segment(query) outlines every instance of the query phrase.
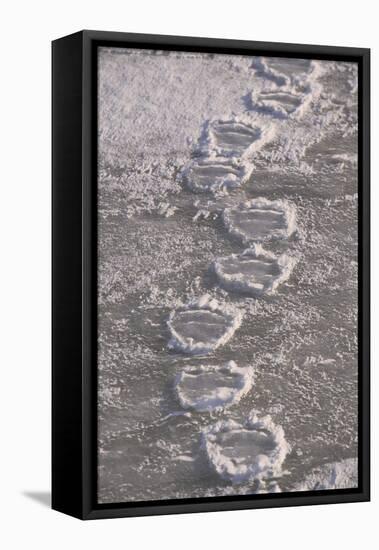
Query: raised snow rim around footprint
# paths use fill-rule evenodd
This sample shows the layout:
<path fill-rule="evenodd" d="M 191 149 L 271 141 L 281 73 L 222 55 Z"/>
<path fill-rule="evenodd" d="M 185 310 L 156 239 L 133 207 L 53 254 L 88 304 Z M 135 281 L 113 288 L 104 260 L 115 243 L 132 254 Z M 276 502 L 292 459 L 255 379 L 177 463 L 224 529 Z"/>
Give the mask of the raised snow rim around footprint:
<path fill-rule="evenodd" d="M 234 361 L 230 361 L 222 365 L 209 365 L 187 366 L 177 375 L 174 386 L 177 397 L 182 407 L 186 409 L 192 409 L 201 412 L 207 412 L 221 410 L 239 402 L 241 398 L 249 392 L 253 384 L 254 378 L 254 369 L 251 367 L 238 367 Z M 200 376 L 205 374 L 216 375 L 225 370 L 230 374 L 235 375 L 235 386 L 229 386 L 215 385 L 214 389 L 207 394 L 204 392 L 195 399 L 191 398 L 186 395 L 185 382 L 188 377 L 195 376 Z"/>
<path fill-rule="evenodd" d="M 239 482 L 250 480 L 263 480 L 282 476 L 282 465 L 287 455 L 291 449 L 285 438 L 283 427 L 274 423 L 270 415 L 259 417 L 257 413 L 252 412 L 244 422 L 240 423 L 233 420 L 224 420 L 220 421 L 215 424 L 205 428 L 202 433 L 202 446 L 206 453 L 211 466 L 219 476 L 228 481 Z M 222 452 L 222 447 L 217 440 L 220 434 L 228 432 L 238 432 L 248 430 L 263 433 L 270 438 L 274 448 L 266 454 L 258 454 L 250 464 L 238 463 L 234 460 L 226 456 Z"/>
<path fill-rule="evenodd" d="M 249 112 L 244 114 L 232 117 L 225 117 L 206 121 L 202 135 L 199 140 L 199 146 L 198 150 L 201 156 L 208 158 L 228 158 L 245 163 L 245 165 L 249 165 L 254 153 L 258 151 L 268 142 L 274 137 L 273 125 L 267 124 L 263 127 L 259 119 Z M 231 144 L 222 144 L 222 140 L 216 136 L 222 129 L 227 127 L 230 129 L 224 133 L 230 137 L 233 134 L 241 137 L 251 135 L 251 141 L 247 140 L 246 146 L 242 147 L 237 144 L 234 152 Z M 231 128 L 235 126 L 235 131 Z"/>
<path fill-rule="evenodd" d="M 224 209 L 222 216 L 223 222 L 229 233 L 241 240 L 243 244 L 248 244 L 254 242 L 265 242 L 276 239 L 284 239 L 288 238 L 296 232 L 296 209 L 294 205 L 285 199 L 270 200 L 263 197 L 258 197 L 239 204 L 237 207 L 229 207 Z M 240 212 L 254 212 L 254 210 L 274 210 L 282 214 L 284 219 L 284 227 L 279 229 L 274 229 L 264 237 L 259 237 L 253 234 L 249 235 L 238 227 L 236 225 L 232 218 L 233 214 Z"/>
<path fill-rule="evenodd" d="M 253 170 L 253 164 L 249 161 L 243 161 L 239 158 L 225 157 L 219 157 L 214 155 L 196 157 L 189 162 L 181 171 L 181 177 L 187 187 L 194 193 L 203 193 L 224 194 L 243 185 L 249 178 Z M 202 169 L 207 169 L 212 170 L 212 166 L 216 170 L 221 168 L 225 169 L 225 175 L 197 174 L 196 172 Z"/>
<path fill-rule="evenodd" d="M 298 119 L 303 117 L 309 108 L 312 102 L 317 100 L 322 92 L 323 86 L 318 82 L 318 78 L 326 71 L 325 66 L 315 60 L 311 60 L 308 70 L 293 77 L 286 76 L 269 65 L 269 58 L 259 57 L 253 61 L 252 67 L 256 72 L 257 76 L 261 77 L 270 84 L 260 91 L 254 91 L 250 92 L 250 96 L 252 107 L 252 111 L 260 112 L 268 117 L 283 119 L 294 118 Z M 265 92 L 290 94 L 298 98 L 299 102 L 297 107 L 289 114 L 284 109 L 280 109 L 280 103 L 275 109 L 260 102 L 259 96 Z"/>
<path fill-rule="evenodd" d="M 170 313 L 167 323 L 171 336 L 167 346 L 171 349 L 193 355 L 210 353 L 220 346 L 226 344 L 240 326 L 242 321 L 243 315 L 242 311 L 234 306 L 225 304 L 221 304 L 215 299 L 206 294 L 197 299 L 194 299 Z M 182 336 L 174 327 L 174 323 L 176 314 L 185 311 L 197 310 L 195 309 L 203 309 L 203 310 L 217 313 L 225 318 L 225 328 L 224 332 L 215 342 L 205 341 L 196 341 L 192 338 Z"/>
<path fill-rule="evenodd" d="M 273 117 L 279 119 L 285 119 L 299 117 L 306 112 L 313 98 L 313 90 L 309 85 L 307 91 L 301 92 L 295 91 L 294 87 L 284 87 L 270 88 L 255 92 L 256 91 L 251 92 L 250 97 L 253 110 Z M 286 102 L 285 97 L 293 99 L 293 104 Z M 275 99 L 274 95 L 279 96 L 283 95 L 283 100 Z"/>
<path fill-rule="evenodd" d="M 290 278 L 296 260 L 286 254 L 282 254 L 278 256 L 271 252 L 266 250 L 259 244 L 254 244 L 251 248 L 247 249 L 240 254 L 232 254 L 228 256 L 218 258 L 213 262 L 212 266 L 219 282 L 226 290 L 245 293 L 255 296 L 260 296 L 264 294 L 270 294 L 274 293 L 278 286 Z M 241 273 L 227 273 L 226 263 L 231 260 L 242 260 L 248 258 L 269 262 L 276 265 L 279 271 L 277 275 L 272 275 L 265 284 L 258 283 L 248 276 Z"/>

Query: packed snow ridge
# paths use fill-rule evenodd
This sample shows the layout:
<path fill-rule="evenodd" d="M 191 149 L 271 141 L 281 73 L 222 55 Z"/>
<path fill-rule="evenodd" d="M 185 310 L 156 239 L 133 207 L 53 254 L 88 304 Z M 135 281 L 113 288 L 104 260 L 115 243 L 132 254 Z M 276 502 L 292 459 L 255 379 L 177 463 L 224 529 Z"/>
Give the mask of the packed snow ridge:
<path fill-rule="evenodd" d="M 250 114 L 206 121 L 197 145 L 193 151 L 192 158 L 182 169 L 181 176 L 182 180 L 191 191 L 199 193 L 204 192 L 210 192 L 215 194 L 226 193 L 241 186 L 249 179 L 254 167 L 252 160 L 256 151 L 262 148 L 264 144 L 271 140 L 273 136 L 273 127 L 269 124 L 263 129 Z"/>
<path fill-rule="evenodd" d="M 271 252 L 264 250 L 261 245 L 257 244 L 241 253 L 218 258 L 213 262 L 213 268 L 216 275 L 221 286 L 230 291 L 245 293 L 255 296 L 259 296 L 273 293 L 280 284 L 286 281 L 289 277 L 295 264 L 295 259 L 290 257 L 286 254 L 277 256 Z"/>
<path fill-rule="evenodd" d="M 252 63 L 257 75 L 262 77 L 265 83 L 261 90 L 253 90 L 250 94 L 251 110 L 269 115 L 275 119 L 286 119 L 290 117 L 302 117 L 306 112 L 313 101 L 317 100 L 321 92 L 322 88 L 317 80 L 323 70 L 321 65 L 315 61 L 301 60 L 305 63 L 299 63 L 300 60 L 287 60 L 289 72 L 288 76 L 277 71 L 273 65 L 276 64 L 271 60 L 259 58 Z"/>
<path fill-rule="evenodd" d="M 197 193 L 210 192 L 216 193 L 221 192 L 226 192 L 239 187 L 247 181 L 252 171 L 253 167 L 250 163 L 244 163 L 238 159 L 218 157 L 196 157 L 182 170 L 182 177 L 188 188 L 192 191 Z"/>
<path fill-rule="evenodd" d="M 220 303 L 206 294 L 198 299 L 191 300 L 190 302 L 175 310 L 170 315 L 167 324 L 171 336 L 168 346 L 171 349 L 189 354 L 206 354 L 225 344 L 233 335 L 240 325 L 242 320 L 242 312 L 233 306 Z"/>
<path fill-rule="evenodd" d="M 255 57 L 252 63 L 252 67 L 255 71 L 258 76 L 266 80 L 271 81 L 278 86 L 284 86 L 290 84 L 290 78 L 280 72 L 276 70 L 272 67 L 270 67 L 269 62 L 265 59 L 261 57 Z"/>
<path fill-rule="evenodd" d="M 224 365 L 209 365 L 189 366 L 184 368 L 178 375 L 175 382 L 175 390 L 179 401 L 182 407 L 186 409 L 193 409 L 201 412 L 219 410 L 230 406 L 240 401 L 240 399 L 250 391 L 253 383 L 253 369 L 250 367 L 238 367 L 234 361 L 230 361 Z"/>
<path fill-rule="evenodd" d="M 230 157 L 237 158 L 251 156 L 252 153 L 261 148 L 267 139 L 268 130 L 263 130 L 247 116 L 243 117 L 238 117 L 208 121 L 205 126 L 200 142 L 199 152 L 208 156 L 215 154 L 221 157 Z"/>
<path fill-rule="evenodd" d="M 269 415 L 260 417 L 253 411 L 245 422 L 238 423 L 233 420 L 220 421 L 204 429 L 202 436 L 202 444 L 211 466 L 223 479 L 234 482 L 240 482 L 250 480 L 265 480 L 280 476 L 282 472 L 281 467 L 290 449 L 285 439 L 284 432 L 280 425 L 275 425 Z"/>
<path fill-rule="evenodd" d="M 289 90 L 277 89 L 273 89 L 269 90 L 264 90 L 260 92 L 251 92 L 251 103 L 254 110 L 260 112 L 269 114 L 275 118 L 285 119 L 299 111 L 300 107 L 304 108 L 311 99 L 311 93 L 297 93 L 290 89 Z"/>
<path fill-rule="evenodd" d="M 290 237 L 296 230 L 296 213 L 295 206 L 284 199 L 270 200 L 260 197 L 245 202 L 236 207 L 226 208 L 223 213 L 223 220 L 224 224 L 230 233 L 239 239 L 244 244 L 248 244 L 254 242 L 264 242 L 276 239 L 285 239 Z"/>

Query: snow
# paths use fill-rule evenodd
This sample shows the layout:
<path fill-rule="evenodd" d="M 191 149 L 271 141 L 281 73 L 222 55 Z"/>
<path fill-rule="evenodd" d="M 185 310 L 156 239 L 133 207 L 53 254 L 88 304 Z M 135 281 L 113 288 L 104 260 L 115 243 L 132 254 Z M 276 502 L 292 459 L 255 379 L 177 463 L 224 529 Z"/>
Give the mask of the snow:
<path fill-rule="evenodd" d="M 253 383 L 253 369 L 250 367 L 238 367 L 234 361 L 230 361 L 224 365 L 210 365 L 188 366 L 183 369 L 178 375 L 175 382 L 175 388 L 180 404 L 187 409 L 194 409 L 198 411 L 205 411 L 220 410 L 235 404 L 239 402 L 241 398 L 249 392 Z"/>

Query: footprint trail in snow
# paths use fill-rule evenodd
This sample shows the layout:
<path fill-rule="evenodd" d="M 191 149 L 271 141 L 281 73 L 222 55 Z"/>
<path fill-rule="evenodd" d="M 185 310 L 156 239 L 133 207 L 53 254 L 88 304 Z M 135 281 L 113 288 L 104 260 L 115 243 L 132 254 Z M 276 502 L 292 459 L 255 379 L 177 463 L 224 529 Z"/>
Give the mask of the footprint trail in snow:
<path fill-rule="evenodd" d="M 202 134 L 189 162 L 181 171 L 182 181 L 192 192 L 221 196 L 237 190 L 249 179 L 254 169 L 254 155 L 276 135 L 275 121 L 302 115 L 311 102 L 311 88 L 307 86 L 303 71 L 310 71 L 311 63 L 305 60 L 293 82 L 290 63 L 288 76 L 278 71 L 264 59 L 259 58 L 254 61 L 252 68 L 267 84 L 260 92 L 250 92 L 250 111 L 243 117 L 228 117 L 205 122 Z M 296 210 L 293 204 L 284 199 L 270 200 L 264 197 L 257 197 L 232 207 L 224 207 L 222 219 L 227 232 L 248 248 L 244 251 L 215 259 L 212 266 L 219 285 L 229 292 L 261 297 L 274 293 L 278 286 L 289 278 L 296 260 L 285 253 L 278 256 L 262 246 L 280 240 L 286 242 L 296 231 Z M 202 447 L 212 470 L 225 480 L 235 483 L 248 480 L 258 482 L 261 492 L 281 490 L 269 480 L 281 476 L 283 463 L 290 449 L 281 426 L 275 424 L 270 416 L 252 412 L 249 417 L 238 422 L 234 420 L 222 420 L 203 429 L 201 437 Z M 211 353 L 232 338 L 242 321 L 242 312 L 233 306 L 220 303 L 207 295 L 193 300 L 172 312 L 167 320 L 170 337 L 168 347 L 177 352 L 194 355 Z M 253 388 L 253 366 L 241 368 L 232 361 L 224 365 L 210 364 L 187 366 L 176 377 L 174 389 L 182 407 L 200 413 L 220 412 L 235 404 Z M 265 124 L 256 116 L 257 112 L 265 120 Z"/>

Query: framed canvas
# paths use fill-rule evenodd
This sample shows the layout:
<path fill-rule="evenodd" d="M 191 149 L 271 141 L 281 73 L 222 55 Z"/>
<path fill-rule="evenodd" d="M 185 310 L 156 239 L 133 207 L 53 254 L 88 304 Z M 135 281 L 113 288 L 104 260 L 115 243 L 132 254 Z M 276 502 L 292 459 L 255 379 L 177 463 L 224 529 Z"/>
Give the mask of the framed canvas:
<path fill-rule="evenodd" d="M 83 519 L 365 501 L 369 500 L 369 58 L 368 49 L 84 31 L 53 41 L 53 297 L 52 508 Z"/>

